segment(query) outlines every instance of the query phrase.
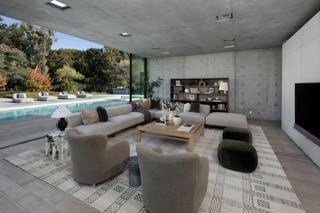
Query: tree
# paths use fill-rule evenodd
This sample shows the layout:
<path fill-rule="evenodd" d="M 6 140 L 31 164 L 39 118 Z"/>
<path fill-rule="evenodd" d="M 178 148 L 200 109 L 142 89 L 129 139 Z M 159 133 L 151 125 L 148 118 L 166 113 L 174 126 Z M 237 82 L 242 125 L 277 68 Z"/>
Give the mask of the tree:
<path fill-rule="evenodd" d="M 51 77 L 55 80 L 56 78 L 56 74 L 57 70 L 61 68 L 65 65 L 67 64 L 77 70 L 79 70 L 77 69 L 82 67 L 80 66 L 78 67 L 74 66 L 75 62 L 77 62 L 80 58 L 81 52 L 83 51 L 71 49 L 60 49 L 58 50 L 51 50 L 47 58 L 47 64 L 49 71 Z"/>
<path fill-rule="evenodd" d="M 80 80 L 84 78 L 84 76 L 68 65 L 64 65 L 62 68 L 58 69 L 57 74 L 57 79 L 60 84 L 59 87 L 59 89 L 63 91 L 75 92 L 79 89 L 78 88 L 76 84 L 76 80 Z"/>
<path fill-rule="evenodd" d="M 49 91 L 49 90 L 51 86 L 51 80 L 48 73 L 45 72 L 38 67 L 34 68 L 36 69 L 30 69 L 27 74 L 28 81 L 27 85 L 27 89 L 30 91 Z"/>
<path fill-rule="evenodd" d="M 15 48 L 12 48 L 7 45 L 3 44 L 0 44 L 0 74 L 1 74 L 6 77 L 7 81 L 7 88 L 17 90 L 21 90 L 25 89 L 25 83 L 27 67 L 28 62 L 23 52 Z"/>
<path fill-rule="evenodd" d="M 45 28 L 37 26 L 24 23 L 20 24 L 15 24 L 8 26 L 2 23 L 0 25 L 0 38 L 1 42 L 11 47 L 11 48 L 15 48 L 23 52 L 27 60 L 27 66 L 33 68 L 37 67 L 37 66 L 43 70 L 47 70 L 46 62 L 47 63 L 46 57 L 48 56 L 52 44 L 54 32 Z"/>

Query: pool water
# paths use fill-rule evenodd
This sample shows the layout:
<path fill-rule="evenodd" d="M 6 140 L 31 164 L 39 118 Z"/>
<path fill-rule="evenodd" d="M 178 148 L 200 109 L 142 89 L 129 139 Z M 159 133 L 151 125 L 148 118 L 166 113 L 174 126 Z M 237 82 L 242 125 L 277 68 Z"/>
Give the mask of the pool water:
<path fill-rule="evenodd" d="M 120 99 L 118 100 L 100 100 L 84 102 L 74 103 L 62 103 L 64 104 L 59 103 L 45 106 L 38 106 L 36 105 L 31 107 L 25 108 L 9 109 L 5 111 L 0 111 L 0 121 L 7 121 L 19 119 L 24 119 L 29 118 L 35 116 L 50 116 L 60 105 L 64 105 L 65 106 L 72 112 L 78 112 L 85 109 L 91 109 L 100 106 L 106 107 L 118 105 L 127 103 L 129 101 L 125 99 Z"/>

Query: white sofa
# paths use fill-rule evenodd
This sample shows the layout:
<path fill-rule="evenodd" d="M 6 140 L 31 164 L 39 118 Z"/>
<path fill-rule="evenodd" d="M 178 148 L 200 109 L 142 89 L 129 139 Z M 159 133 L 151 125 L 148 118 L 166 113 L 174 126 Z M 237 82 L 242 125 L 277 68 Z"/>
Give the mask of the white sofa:
<path fill-rule="evenodd" d="M 76 95 L 70 94 L 67 92 L 60 92 L 58 98 L 59 99 L 74 99 L 77 97 L 75 96 Z"/>
<path fill-rule="evenodd" d="M 80 91 L 78 92 L 77 93 L 77 98 L 88 98 L 94 96 L 92 94 L 88 93 L 87 93 L 84 91 Z"/>
<path fill-rule="evenodd" d="M 205 124 L 206 118 L 209 115 L 210 111 L 210 106 L 208 105 L 204 105 L 200 104 L 199 111 L 200 112 L 195 112 L 185 111 L 180 113 L 179 115 L 182 119 L 182 121 L 187 123 L 188 122 L 194 122 L 201 123 Z"/>
<path fill-rule="evenodd" d="M 40 101 L 48 101 L 55 100 L 58 98 L 54 96 L 50 96 L 48 92 L 42 92 L 38 93 L 38 95 L 37 100 Z"/>
<path fill-rule="evenodd" d="M 14 93 L 12 97 L 13 98 L 13 102 L 16 103 L 25 103 L 32 102 L 35 100 L 31 98 L 27 98 L 27 97 L 26 93 Z"/>
<path fill-rule="evenodd" d="M 84 125 L 81 117 L 81 113 L 73 113 L 73 115 L 68 118 L 69 124 L 69 128 L 77 129 L 79 133 L 84 134 L 94 134 L 111 135 L 122 130 L 138 124 L 144 122 L 144 114 L 137 112 L 132 112 L 132 108 L 131 104 L 123 104 L 125 105 L 114 106 L 105 108 L 107 112 L 108 116 L 108 122 L 99 122 L 87 125 Z"/>

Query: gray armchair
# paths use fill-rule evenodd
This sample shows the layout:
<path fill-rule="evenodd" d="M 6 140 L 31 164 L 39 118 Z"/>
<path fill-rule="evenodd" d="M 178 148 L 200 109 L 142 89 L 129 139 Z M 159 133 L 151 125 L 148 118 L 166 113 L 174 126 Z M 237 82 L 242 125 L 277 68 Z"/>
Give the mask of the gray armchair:
<path fill-rule="evenodd" d="M 137 144 L 137 150 L 140 168 L 144 203 L 146 209 L 153 213 L 196 213 L 200 206 L 207 191 L 209 166 L 207 158 L 200 157 L 199 155 L 194 153 L 172 154 L 168 155 L 162 153 L 161 149 L 153 150 L 146 149 L 142 144 Z"/>
<path fill-rule="evenodd" d="M 102 182 L 124 170 L 122 163 L 125 160 L 129 157 L 129 146 L 128 142 L 122 142 L 111 144 L 107 142 L 107 136 L 101 135 L 82 135 L 77 132 L 77 130 L 71 129 L 67 132 L 69 147 L 71 156 L 72 168 L 72 173 L 74 180 L 81 183 L 88 184 L 93 184 L 94 187 L 98 183 Z"/>

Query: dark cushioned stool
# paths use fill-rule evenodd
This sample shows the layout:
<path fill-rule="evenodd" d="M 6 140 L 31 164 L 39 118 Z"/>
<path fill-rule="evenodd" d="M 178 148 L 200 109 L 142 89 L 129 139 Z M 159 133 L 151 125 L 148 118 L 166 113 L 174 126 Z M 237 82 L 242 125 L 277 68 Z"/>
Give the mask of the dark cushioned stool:
<path fill-rule="evenodd" d="M 221 165 L 226 168 L 235 171 L 248 173 L 253 172 L 256 168 L 258 164 L 258 158 L 257 153 L 255 149 L 251 144 L 236 140 L 224 139 L 220 142 L 220 143 L 218 147 L 218 159 Z"/>
<path fill-rule="evenodd" d="M 242 141 L 247 142 L 251 144 L 252 144 L 252 134 L 250 130 L 245 128 L 227 127 L 226 127 L 223 132 L 223 139 L 229 139 Z"/>

